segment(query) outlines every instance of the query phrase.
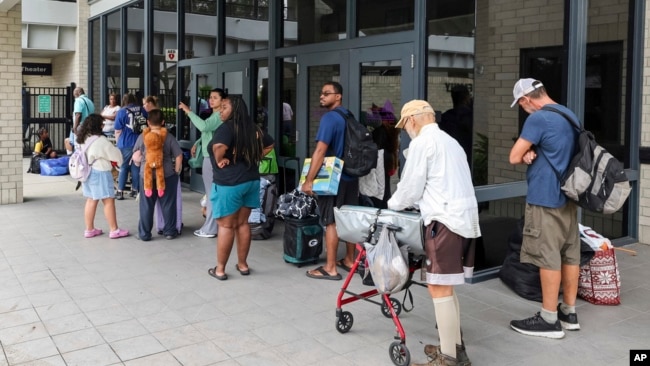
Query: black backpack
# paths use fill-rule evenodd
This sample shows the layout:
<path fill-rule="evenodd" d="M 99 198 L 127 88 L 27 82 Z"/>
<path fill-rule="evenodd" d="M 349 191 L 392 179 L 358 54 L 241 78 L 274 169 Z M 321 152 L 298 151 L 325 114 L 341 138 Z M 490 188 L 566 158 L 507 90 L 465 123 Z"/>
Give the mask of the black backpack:
<path fill-rule="evenodd" d="M 357 121 L 353 114 L 349 111 L 344 112 L 338 109 L 333 109 L 345 119 L 346 126 L 343 161 L 343 172 L 348 175 L 354 177 L 361 177 L 366 175 L 377 166 L 378 150 L 377 145 L 374 143 L 371 132 L 363 125 Z"/>
<path fill-rule="evenodd" d="M 631 191 L 631 186 L 624 170 L 624 165 L 596 142 L 592 133 L 581 127 L 579 123 L 568 115 L 550 106 L 545 106 L 541 109 L 561 114 L 579 133 L 575 153 L 565 173 L 561 176 L 555 167 L 551 165 L 561 185 L 561 189 L 569 199 L 573 200 L 581 207 L 597 213 L 610 214 L 616 212 L 622 207 Z M 545 154 L 540 154 L 548 161 Z"/>
<path fill-rule="evenodd" d="M 45 160 L 47 158 L 42 154 L 33 154 L 33 155 L 30 161 L 30 165 L 28 169 L 27 173 L 40 174 L 41 172 L 40 166 L 40 162 L 41 160 Z"/>
<path fill-rule="evenodd" d="M 142 113 L 142 109 L 139 107 L 135 107 L 136 111 L 131 108 L 127 108 L 127 112 L 132 115 L 131 124 L 132 122 L 132 129 L 135 134 L 140 134 L 147 126 L 147 120 Z"/>

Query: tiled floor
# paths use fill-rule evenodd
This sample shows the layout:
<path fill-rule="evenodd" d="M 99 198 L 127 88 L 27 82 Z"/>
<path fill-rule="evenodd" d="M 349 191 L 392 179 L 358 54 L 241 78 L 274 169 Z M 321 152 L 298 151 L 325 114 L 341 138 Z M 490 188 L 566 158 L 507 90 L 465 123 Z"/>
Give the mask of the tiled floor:
<path fill-rule="evenodd" d="M 0 340 L 3 352 L 0 356 L 0 365 L 338 365 L 392 365 L 387 351 L 396 331 L 392 321 L 382 316 L 379 306 L 361 301 L 343 306 L 355 316 L 351 332 L 342 335 L 335 330 L 336 297 L 343 282 L 308 279 L 304 270 L 282 261 L 282 224 L 277 225 L 271 240 L 253 242 L 250 258 L 251 276 L 243 277 L 236 272 L 231 258 L 228 281 L 217 281 L 206 273 L 215 261 L 215 239 L 196 238 L 190 234 L 202 223 L 199 208 L 200 194 L 184 190 L 184 235 L 172 241 L 154 235 L 152 242 L 139 242 L 133 237 L 111 241 L 106 234 L 92 239 L 83 239 L 83 199 L 69 177 L 43 177 L 25 174 L 25 203 L 0 207 Z M 617 253 L 623 282 L 622 305 L 613 307 L 595 306 L 579 300 L 578 309 L 582 331 L 569 333 L 561 341 L 522 336 L 508 328 L 510 319 L 528 317 L 538 310 L 539 304 L 520 299 L 497 279 L 457 288 L 461 305 L 462 325 L 469 355 L 474 365 L 629 365 L 629 349 L 650 349 L 650 246 L 638 244 L 627 247 L 638 251 L 638 256 Z M 438 341 L 432 304 L 424 288 L 413 287 L 415 309 L 400 314 L 413 362 L 424 362 L 423 345 Z M 137 223 L 137 204 L 132 198 L 117 202 L 119 225 L 135 231 Z M 355 277 L 350 289 L 356 292 L 368 289 Z M 95 223 L 107 231 L 100 205 Z M 403 292 L 393 296 L 402 301 Z"/>

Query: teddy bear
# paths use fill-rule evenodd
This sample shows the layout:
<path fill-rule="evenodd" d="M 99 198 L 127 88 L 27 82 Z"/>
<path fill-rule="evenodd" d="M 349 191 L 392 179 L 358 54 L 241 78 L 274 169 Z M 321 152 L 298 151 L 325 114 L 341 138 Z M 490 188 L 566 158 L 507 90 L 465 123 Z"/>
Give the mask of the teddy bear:
<path fill-rule="evenodd" d="M 143 132 L 143 137 L 145 148 L 145 152 L 144 185 L 144 192 L 146 197 L 151 197 L 153 193 L 153 178 L 152 173 L 154 168 L 156 172 L 156 184 L 158 197 L 163 197 L 165 190 L 165 181 L 163 165 L 163 148 L 167 133 L 167 128 L 161 128 L 160 130 L 154 131 L 147 127 Z"/>

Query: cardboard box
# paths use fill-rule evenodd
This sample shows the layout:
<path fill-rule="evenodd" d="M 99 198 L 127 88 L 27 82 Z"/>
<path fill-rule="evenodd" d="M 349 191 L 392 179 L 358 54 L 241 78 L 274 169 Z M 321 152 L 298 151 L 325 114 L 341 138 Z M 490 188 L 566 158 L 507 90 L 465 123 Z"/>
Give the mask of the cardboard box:
<path fill-rule="evenodd" d="M 337 195 L 343 164 L 344 162 L 340 159 L 336 157 L 325 157 L 321 168 L 313 182 L 313 192 L 319 195 Z M 311 158 L 307 158 L 304 163 L 299 182 L 300 186 L 304 183 L 311 164 Z"/>

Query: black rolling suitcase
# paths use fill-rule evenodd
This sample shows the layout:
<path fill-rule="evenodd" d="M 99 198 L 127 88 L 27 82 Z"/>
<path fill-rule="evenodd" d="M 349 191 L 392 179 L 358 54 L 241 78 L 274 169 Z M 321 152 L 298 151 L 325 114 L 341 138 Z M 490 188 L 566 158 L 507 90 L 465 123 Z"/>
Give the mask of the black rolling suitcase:
<path fill-rule="evenodd" d="M 296 264 L 300 267 L 304 264 L 313 264 L 317 263 L 323 250 L 323 229 L 321 225 L 319 216 L 312 216 L 300 219 L 288 217 L 284 218 L 285 227 L 283 239 L 284 253 L 284 262 Z"/>

